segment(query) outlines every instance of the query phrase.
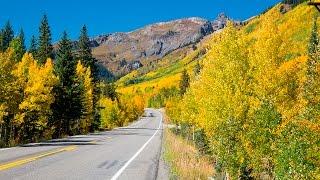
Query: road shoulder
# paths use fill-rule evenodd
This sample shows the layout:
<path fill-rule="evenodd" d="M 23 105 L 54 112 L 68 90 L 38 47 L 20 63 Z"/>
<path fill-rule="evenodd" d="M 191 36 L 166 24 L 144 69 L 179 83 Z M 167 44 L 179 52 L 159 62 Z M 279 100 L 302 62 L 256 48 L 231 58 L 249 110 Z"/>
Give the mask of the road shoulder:
<path fill-rule="evenodd" d="M 164 148 L 164 142 L 162 137 L 162 142 L 161 148 L 159 162 L 158 167 L 157 178 L 155 179 L 160 180 L 165 180 L 169 179 L 170 173 L 169 167 L 165 161 L 164 156 L 165 149 Z M 164 130 L 162 133 L 162 136 L 165 132 Z"/>
<path fill-rule="evenodd" d="M 163 129 L 161 135 L 161 144 L 160 155 L 158 165 L 158 167 L 156 179 L 159 180 L 165 180 L 169 179 L 170 174 L 170 170 L 169 167 L 165 161 L 164 155 L 165 151 L 164 138 L 165 134 L 165 130 L 166 126 L 163 118 L 163 122 L 162 127 Z M 165 113 L 163 109 L 160 109 L 159 112 L 161 112 L 163 117 L 165 117 Z"/>

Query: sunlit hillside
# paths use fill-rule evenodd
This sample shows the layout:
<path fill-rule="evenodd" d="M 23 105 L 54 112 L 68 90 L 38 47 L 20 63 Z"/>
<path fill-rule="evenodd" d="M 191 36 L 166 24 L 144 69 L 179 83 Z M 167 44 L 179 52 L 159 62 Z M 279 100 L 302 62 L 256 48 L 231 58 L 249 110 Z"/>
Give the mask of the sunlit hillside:
<path fill-rule="evenodd" d="M 233 179 L 243 176 L 261 179 L 319 179 L 320 168 L 319 147 L 319 95 L 316 90 L 320 79 L 318 68 L 318 48 L 316 44 L 317 32 L 313 30 L 314 41 L 310 40 L 316 9 L 303 4 L 284 14 L 280 13 L 281 5 L 277 5 L 266 13 L 258 17 L 240 30 L 229 25 L 223 32 L 214 38 L 212 46 L 203 60 L 204 67 L 198 80 L 192 82 L 188 91 L 182 98 L 173 99 L 166 103 L 166 108 L 172 122 L 189 127 L 196 127 L 208 141 L 206 146 L 212 153 L 219 167 Z"/>
<path fill-rule="evenodd" d="M 143 74 L 143 69 L 139 69 L 134 71 L 123 77 L 116 82 L 118 92 L 124 94 L 128 94 L 139 93 L 148 96 L 155 94 L 162 88 L 174 86 L 177 87 L 179 83 L 181 72 L 185 69 L 190 73 L 193 78 L 193 69 L 197 63 L 197 61 L 200 63 L 209 47 L 210 40 L 214 34 L 220 33 L 219 31 L 207 37 L 199 43 L 198 43 L 197 47 L 175 51 L 158 61 L 158 63 L 154 65 L 154 70 Z"/>
<path fill-rule="evenodd" d="M 155 65 L 155 70 L 145 74 L 140 71 L 139 69 L 123 77 L 115 83 L 118 85 L 118 92 L 126 94 L 127 93 L 134 93 L 138 92 L 143 93 L 149 93 L 153 94 L 158 92 L 158 90 L 164 87 L 178 86 L 181 73 L 184 69 L 187 69 L 190 75 L 194 76 L 193 70 L 197 60 L 202 64 L 206 64 L 208 57 L 211 52 L 210 49 L 217 43 L 216 36 L 219 36 L 220 32 L 216 32 L 208 37 L 199 44 L 197 50 L 185 50 L 182 52 L 173 52 L 157 62 Z M 306 47 L 311 29 L 312 19 L 314 16 L 315 12 L 312 7 L 303 6 L 299 6 L 284 14 L 279 13 L 280 4 L 266 13 L 258 16 L 250 20 L 248 24 L 238 29 L 246 38 L 250 40 L 251 46 L 261 35 L 261 33 L 269 31 L 263 27 L 263 22 L 275 23 L 282 34 L 274 34 L 280 37 L 281 41 L 286 43 L 280 47 L 281 56 L 286 60 L 290 60 L 307 53 L 307 49 Z"/>
<path fill-rule="evenodd" d="M 202 137 L 200 141 L 200 149 L 205 148 L 210 152 L 221 172 L 225 172 L 232 179 L 243 176 L 261 179 L 302 179 L 319 178 L 320 169 L 319 138 L 319 95 L 316 90 L 320 78 L 318 70 L 319 64 L 311 59 L 318 56 L 317 47 L 310 40 L 316 12 L 315 8 L 304 3 L 291 9 L 279 4 L 253 19 L 247 24 L 241 27 L 234 27 L 231 23 L 220 33 L 215 34 L 200 48 L 174 63 L 161 67 L 156 70 L 141 76 L 136 72 L 120 79 L 118 91 L 122 93 L 157 93 L 162 87 L 179 86 L 182 69 L 187 69 L 191 79 L 190 87 L 186 93 L 166 99 L 165 106 L 172 123 L 179 125 L 182 136 L 193 134 L 196 130 Z M 193 69 L 197 61 L 200 61 L 203 67 L 199 75 L 193 75 Z M 139 80 L 129 85 L 124 83 L 133 79 Z M 199 143 L 196 138 L 195 143 Z"/>

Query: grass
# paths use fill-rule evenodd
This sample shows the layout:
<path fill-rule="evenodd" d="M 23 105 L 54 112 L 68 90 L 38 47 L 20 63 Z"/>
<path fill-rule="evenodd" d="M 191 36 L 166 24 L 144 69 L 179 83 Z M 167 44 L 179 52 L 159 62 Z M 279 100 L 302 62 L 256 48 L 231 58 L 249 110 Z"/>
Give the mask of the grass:
<path fill-rule="evenodd" d="M 170 168 L 171 174 L 170 179 L 196 180 L 199 179 L 208 179 L 209 177 L 213 177 L 214 173 L 214 168 L 213 164 L 208 157 L 201 155 L 198 151 L 195 146 L 183 138 L 176 135 L 172 132 L 166 128 L 164 137 L 165 147 L 164 157 Z"/>

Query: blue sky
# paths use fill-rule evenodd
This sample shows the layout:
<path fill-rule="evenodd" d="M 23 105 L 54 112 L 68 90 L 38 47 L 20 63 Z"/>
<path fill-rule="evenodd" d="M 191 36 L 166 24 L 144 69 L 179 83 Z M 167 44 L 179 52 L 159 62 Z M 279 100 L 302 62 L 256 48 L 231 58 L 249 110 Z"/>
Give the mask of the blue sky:
<path fill-rule="evenodd" d="M 39 23 L 41 18 L 44 13 L 48 15 L 53 37 L 53 42 L 58 41 L 61 35 L 63 30 L 67 30 L 69 36 L 73 39 L 77 39 L 81 25 L 86 24 L 88 28 L 90 36 L 95 36 L 101 34 L 113 32 L 123 32 L 130 31 L 149 24 L 161 21 L 166 21 L 180 18 L 196 16 L 212 20 L 220 13 L 224 12 L 233 19 L 243 20 L 260 13 L 268 7 L 280 1 L 278 0 L 193 0 L 100 0 L 11 0 L 1 2 L 2 7 L 0 13 L 0 26 L 3 26 L 6 21 L 10 20 L 16 32 L 22 27 L 25 31 L 27 42 L 32 34 L 37 35 Z"/>

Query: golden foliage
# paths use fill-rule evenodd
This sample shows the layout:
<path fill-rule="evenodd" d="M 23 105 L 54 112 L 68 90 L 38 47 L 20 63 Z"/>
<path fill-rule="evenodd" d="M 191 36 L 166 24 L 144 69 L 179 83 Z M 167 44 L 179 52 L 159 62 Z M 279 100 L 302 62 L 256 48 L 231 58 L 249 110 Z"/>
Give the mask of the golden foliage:
<path fill-rule="evenodd" d="M 27 123 L 31 123 L 35 126 L 41 129 L 46 126 L 49 116 L 52 114 L 51 105 L 54 101 L 54 96 L 52 92 L 53 88 L 58 82 L 58 78 L 53 74 L 53 64 L 51 59 L 48 59 L 43 67 L 39 66 L 33 58 L 31 54 L 26 53 L 23 57 L 21 62 L 19 62 L 16 69 L 13 73 L 18 77 L 18 81 L 20 85 L 23 90 L 23 101 L 20 103 L 19 108 L 21 111 L 21 113 L 17 114 L 15 119 L 18 124 Z"/>
<path fill-rule="evenodd" d="M 198 79 L 192 82 L 190 88 L 182 100 L 178 98 L 167 102 L 166 108 L 171 120 L 176 124 L 187 123 L 197 127 L 203 129 L 209 139 L 211 148 L 214 154 L 224 167 L 232 179 L 236 179 L 246 170 L 252 170 L 251 176 L 258 178 L 308 179 L 320 172 L 319 148 L 317 146 L 319 138 L 319 112 L 318 108 L 320 100 L 316 88 L 320 78 L 317 74 L 320 66 L 316 65 L 316 72 L 314 77 L 312 100 L 306 99 L 306 83 L 311 82 L 307 73 L 308 63 L 307 46 L 312 24 L 312 19 L 315 11 L 303 4 L 283 15 L 279 12 L 279 4 L 265 14 L 255 19 L 243 28 L 237 29 L 229 23 L 227 28 L 223 32 L 212 37 L 208 51 L 202 60 L 204 67 Z"/>
<path fill-rule="evenodd" d="M 104 108 L 101 111 L 101 128 L 106 129 L 111 129 L 118 126 L 122 126 L 126 125 L 131 122 L 138 119 L 142 114 L 144 111 L 145 103 L 145 99 L 143 99 L 143 97 L 139 95 L 134 95 L 136 96 L 122 96 L 117 99 L 118 100 L 112 101 L 111 99 L 104 97 L 100 98 L 99 105 Z"/>

